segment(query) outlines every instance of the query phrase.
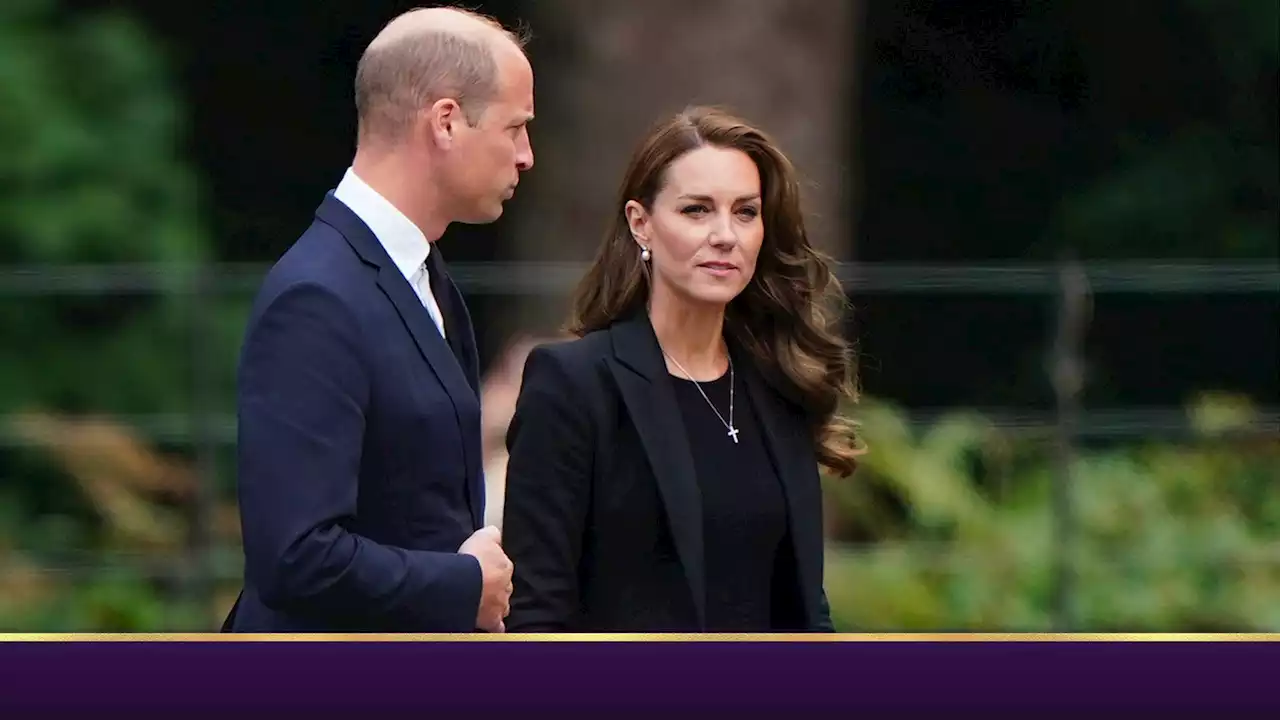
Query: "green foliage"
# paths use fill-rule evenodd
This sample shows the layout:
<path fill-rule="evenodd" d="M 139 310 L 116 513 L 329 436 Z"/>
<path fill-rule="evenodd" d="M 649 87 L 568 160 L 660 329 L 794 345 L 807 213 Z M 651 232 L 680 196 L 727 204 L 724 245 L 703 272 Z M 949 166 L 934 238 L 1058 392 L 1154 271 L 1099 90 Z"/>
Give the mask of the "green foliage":
<path fill-rule="evenodd" d="M 1058 540 L 1055 534 L 1052 457 L 994 431 L 978 417 L 958 415 L 916 434 L 892 408 L 873 405 L 860 410 L 869 450 L 854 482 L 829 482 L 837 528 L 859 527 L 875 536 L 871 543 L 837 546 L 830 554 L 827 583 L 835 619 L 844 629 L 878 631 L 1046 631 L 1053 628 L 1054 574 Z M 1071 492 L 1076 512 L 1070 557 L 1073 565 L 1072 599 L 1078 631 L 1280 631 L 1280 548 L 1275 539 L 1280 528 L 1280 444 L 1273 438 L 1234 441 L 1219 433 L 1250 421 L 1249 406 L 1225 400 L 1204 400 L 1190 414 L 1202 437 L 1189 444 L 1154 443 L 1082 452 L 1072 467 Z"/>
<path fill-rule="evenodd" d="M 23 448 L 0 444 L 0 478 L 4 492 L 0 531 L 0 627 L 24 629 L 162 629 L 182 621 L 183 600 L 164 579 L 183 566 L 184 518 L 172 521 L 129 496 L 125 476 L 150 462 L 143 450 L 130 448 L 114 461 L 123 469 L 104 472 L 108 462 L 92 437 L 79 442 L 80 458 L 59 463 L 60 429 L 34 440 L 14 418 L 100 416 L 164 413 L 183 418 L 191 407 L 193 340 L 199 339 L 212 356 L 214 396 L 232 397 L 235 346 L 244 304 L 198 300 L 189 295 L 192 270 L 212 256 L 200 215 L 197 175 L 184 156 L 184 119 L 163 57 L 145 29 L 118 12 L 67 11 L 52 0 L 7 0 L 0 4 L 0 186 L 0 266 L 37 266 L 52 270 L 81 264 L 119 271 L 135 263 L 158 263 L 167 269 L 161 292 L 130 295 L 0 294 L 0 438 L 17 438 Z M 143 550 L 149 564 L 157 553 L 174 558 L 143 573 L 112 565 L 145 530 L 168 544 Z M 208 313 L 207 333 L 196 334 L 195 311 Z M 151 528 L 156 528 L 178 527 L 176 539 Z"/>
<path fill-rule="evenodd" d="M 0 412 L 51 407 L 74 412 L 182 411 L 186 404 L 192 303 L 181 294 L 193 264 L 208 257 L 208 247 L 200 225 L 194 173 L 181 157 L 182 121 L 160 57 L 142 28 L 118 15 L 60 14 L 50 1 L 24 0 L 0 6 L 0 179 L 7 191 L 0 198 L 0 263 L 52 266 L 97 263 L 162 262 L 169 266 L 170 288 L 155 297 L 0 297 L 0 333 L 8 346 L 22 351 L 0 354 Z"/>
<path fill-rule="evenodd" d="M 46 602 L 29 606 L 5 623 L 24 628 L 48 628 L 58 632 L 165 632 L 171 629 L 168 619 L 170 599 L 158 594 L 138 573 L 116 570 L 86 570 L 78 581 L 64 587 Z"/>
<path fill-rule="evenodd" d="M 1055 467 L 1038 443 L 1009 437 L 975 414 L 959 413 L 918 431 L 891 407 L 869 401 L 859 411 L 868 450 L 858 474 L 847 480 L 829 479 L 827 505 L 836 539 L 829 554 L 826 585 L 837 627 L 845 631 L 1043 631 L 1052 629 L 1056 541 L 1052 495 Z M 1280 444 L 1275 437 L 1227 435 L 1253 421 L 1250 405 L 1230 399 L 1210 399 L 1194 405 L 1188 414 L 1200 435 L 1189 443 L 1146 443 L 1079 453 L 1071 478 L 1077 525 L 1073 537 L 1075 630 L 1120 632 L 1271 631 L 1279 630 L 1280 538 Z M 46 558 L 11 550 L 17 537 L 4 529 L 17 521 L 15 504 L 0 502 L 0 631 L 178 631 L 212 629 L 234 598 L 240 562 L 232 507 L 215 535 L 216 598 L 188 584 L 194 571 L 182 548 L 183 524 L 173 507 L 157 499 L 161 484 L 139 472 L 138 455 L 147 451 L 120 434 L 109 444 L 75 423 L 50 426 L 49 436 L 66 439 L 57 450 L 65 465 L 86 475 L 74 486 L 90 498 L 106 498 L 101 539 L 89 551 L 79 523 L 48 516 L 26 531 L 48 534 Z M 155 468 L 156 478 L 181 477 L 182 465 Z M 190 477 L 166 493 L 190 492 Z M 96 439 L 91 453 L 84 438 Z"/>
<path fill-rule="evenodd" d="M 21 498 L 21 486 L 9 485 L 0 494 L 0 631 L 202 631 L 214 628 L 239 586 L 211 588 L 205 585 L 205 569 L 221 580 L 239 582 L 240 566 L 238 518 L 233 505 L 225 497 L 212 508 L 209 527 L 212 558 L 194 556 L 188 544 L 194 501 L 198 494 L 198 478 L 188 461 L 159 452 L 124 423 L 95 420 L 69 420 L 49 415 L 26 416 L 21 427 L 23 439 L 42 450 L 57 480 L 54 488 L 66 510 L 33 515 Z"/>
<path fill-rule="evenodd" d="M 0 175 L 7 190 L 0 199 L 0 234 L 10 240 L 0 245 L 0 260 L 7 262 L 72 263 L 150 260 L 192 262 L 206 255 L 197 224 L 194 175 L 179 158 L 181 118 L 160 57 L 142 29 L 119 15 L 59 15 L 51 1 L 21 0 L 0 6 L 0 145 Z"/>

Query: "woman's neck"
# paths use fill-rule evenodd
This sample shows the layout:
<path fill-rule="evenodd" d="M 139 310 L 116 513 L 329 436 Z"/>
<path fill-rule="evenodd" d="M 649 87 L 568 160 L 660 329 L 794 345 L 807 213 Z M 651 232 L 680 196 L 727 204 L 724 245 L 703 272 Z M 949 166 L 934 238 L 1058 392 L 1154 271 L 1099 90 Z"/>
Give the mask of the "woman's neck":
<path fill-rule="evenodd" d="M 650 304 L 649 315 L 657 339 L 666 357 L 668 370 L 679 376 L 688 376 L 697 381 L 708 381 L 721 377 L 727 369 L 728 357 L 723 335 L 724 308 L 717 306 L 700 306 L 682 302 L 673 302 L 660 295 L 655 295 Z"/>

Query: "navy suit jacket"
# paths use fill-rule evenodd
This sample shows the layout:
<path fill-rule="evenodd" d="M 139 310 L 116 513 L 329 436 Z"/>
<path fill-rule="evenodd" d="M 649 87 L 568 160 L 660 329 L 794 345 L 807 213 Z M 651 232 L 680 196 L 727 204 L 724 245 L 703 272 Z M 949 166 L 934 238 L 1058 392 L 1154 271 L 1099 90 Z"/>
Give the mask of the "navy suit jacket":
<path fill-rule="evenodd" d="M 481 525 L 484 509 L 478 372 L 473 330 L 462 299 L 433 248 L 433 288 L 445 314 L 447 343 L 410 285 L 367 226 L 330 192 L 316 212 L 315 221 L 271 269 L 252 308 L 240 359 L 238 393 L 238 490 L 245 559 L 244 590 L 223 627 L 232 632 L 473 632 L 483 583 L 478 560 L 455 551 Z"/>

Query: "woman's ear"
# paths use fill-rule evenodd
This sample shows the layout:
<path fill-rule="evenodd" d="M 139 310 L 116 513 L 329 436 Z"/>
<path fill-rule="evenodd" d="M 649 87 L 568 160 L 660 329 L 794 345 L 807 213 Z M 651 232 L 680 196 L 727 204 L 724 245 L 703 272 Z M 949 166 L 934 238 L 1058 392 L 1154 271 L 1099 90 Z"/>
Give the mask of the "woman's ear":
<path fill-rule="evenodd" d="M 631 200 L 624 206 L 624 211 L 631 235 L 633 239 L 642 250 L 649 247 L 648 231 L 649 217 L 643 206 L 635 200 Z"/>

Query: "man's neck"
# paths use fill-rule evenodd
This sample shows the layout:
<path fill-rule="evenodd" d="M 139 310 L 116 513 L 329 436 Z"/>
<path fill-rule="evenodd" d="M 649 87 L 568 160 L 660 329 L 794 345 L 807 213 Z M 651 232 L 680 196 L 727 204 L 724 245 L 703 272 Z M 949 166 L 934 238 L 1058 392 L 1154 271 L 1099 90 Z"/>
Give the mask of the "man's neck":
<path fill-rule="evenodd" d="M 352 162 L 352 169 L 363 182 L 383 197 L 417 226 L 429 242 L 434 242 L 442 236 L 449 223 L 438 210 L 438 194 L 432 186 L 427 173 L 415 173 L 408 170 L 394 152 L 360 149 Z"/>

